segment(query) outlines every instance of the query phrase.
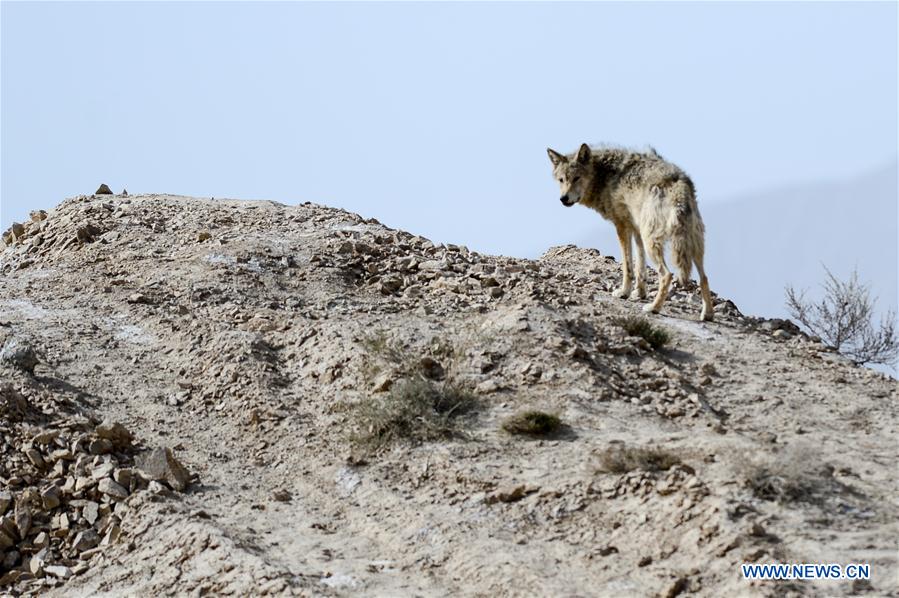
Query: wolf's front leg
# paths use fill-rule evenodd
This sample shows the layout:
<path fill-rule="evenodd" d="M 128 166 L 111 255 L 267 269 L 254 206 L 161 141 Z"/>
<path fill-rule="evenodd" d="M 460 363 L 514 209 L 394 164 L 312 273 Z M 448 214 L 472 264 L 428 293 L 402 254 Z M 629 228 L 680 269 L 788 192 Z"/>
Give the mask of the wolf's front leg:
<path fill-rule="evenodd" d="M 636 260 L 635 283 L 635 287 L 629 298 L 633 300 L 645 299 L 647 295 L 645 276 L 645 250 L 640 232 L 634 231 L 633 235 L 636 246 Z"/>
<path fill-rule="evenodd" d="M 631 232 L 629 228 L 625 226 L 616 225 L 616 230 L 621 248 L 622 262 L 622 282 L 621 287 L 612 293 L 613 296 L 619 298 L 627 297 L 631 292 L 632 287 L 631 274 L 633 268 L 632 264 L 631 247 Z"/>

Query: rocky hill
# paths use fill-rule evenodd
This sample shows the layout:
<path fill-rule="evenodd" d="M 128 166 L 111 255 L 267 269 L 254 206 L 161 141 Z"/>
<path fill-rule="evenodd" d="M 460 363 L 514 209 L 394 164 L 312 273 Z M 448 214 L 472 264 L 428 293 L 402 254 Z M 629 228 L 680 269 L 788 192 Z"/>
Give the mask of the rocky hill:
<path fill-rule="evenodd" d="M 677 288 L 661 314 L 641 322 L 640 304 L 610 296 L 620 276 L 613 258 L 572 246 L 553 248 L 536 261 L 478 254 L 460 246 L 441 245 L 331 207 L 152 195 L 75 197 L 7 232 L 0 260 L 0 593 L 64 595 L 537 595 L 554 596 L 897 595 L 897 381 L 852 365 L 785 321 L 744 317 L 732 302 L 716 297 L 716 322 L 700 324 L 698 293 Z M 871 581 L 750 582 L 741 577 L 743 562 L 870 563 Z"/>

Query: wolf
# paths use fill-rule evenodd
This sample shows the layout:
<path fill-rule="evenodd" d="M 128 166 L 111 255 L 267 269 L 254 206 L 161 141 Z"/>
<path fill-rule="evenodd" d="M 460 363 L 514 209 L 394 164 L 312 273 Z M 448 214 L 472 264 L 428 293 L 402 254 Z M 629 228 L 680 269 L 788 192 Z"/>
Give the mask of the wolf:
<path fill-rule="evenodd" d="M 684 286 L 688 285 L 693 264 L 698 272 L 703 305 L 700 318 L 705 321 L 713 321 L 713 308 L 708 279 L 704 270 L 704 225 L 698 209 L 694 184 L 687 174 L 677 166 L 667 161 L 653 149 L 641 152 L 610 146 L 592 147 L 582 143 L 577 152 L 565 155 L 552 149 L 547 149 L 553 168 L 553 174 L 561 189 L 560 201 L 566 208 L 578 203 L 596 211 L 615 226 L 622 253 L 622 284 L 612 295 L 636 300 L 646 298 L 645 267 L 646 250 L 658 267 L 660 278 L 658 291 L 653 301 L 643 307 L 646 312 L 658 313 L 668 295 L 672 277 L 664 256 L 666 242 L 671 241 L 673 262 L 678 271 L 678 282 Z M 632 261 L 632 237 L 636 245 L 637 266 L 635 271 Z"/>

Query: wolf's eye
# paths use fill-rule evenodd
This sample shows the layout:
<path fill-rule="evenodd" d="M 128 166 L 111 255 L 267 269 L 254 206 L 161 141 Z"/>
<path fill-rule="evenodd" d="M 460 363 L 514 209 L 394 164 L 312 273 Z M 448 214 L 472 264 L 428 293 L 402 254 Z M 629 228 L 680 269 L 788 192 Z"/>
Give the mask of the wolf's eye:
<path fill-rule="evenodd" d="M 561 178 L 560 178 L 557 180 L 561 183 L 563 183 L 563 179 Z"/>
<path fill-rule="evenodd" d="M 579 181 L 580 177 L 581 176 L 576 176 L 572 178 L 572 183 L 577 183 Z"/>

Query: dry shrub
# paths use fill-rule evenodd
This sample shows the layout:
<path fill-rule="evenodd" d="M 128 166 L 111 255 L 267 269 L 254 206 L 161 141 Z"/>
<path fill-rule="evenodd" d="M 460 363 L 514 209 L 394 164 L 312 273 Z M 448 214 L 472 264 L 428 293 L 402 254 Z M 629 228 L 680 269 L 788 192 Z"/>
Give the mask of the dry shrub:
<path fill-rule="evenodd" d="M 786 287 L 786 303 L 791 316 L 800 321 L 807 329 L 856 363 L 894 364 L 899 353 L 899 334 L 896 327 L 896 313 L 892 309 L 882 316 L 879 323 L 875 326 L 874 315 L 877 299 L 870 296 L 869 286 L 859 281 L 857 271 L 853 271 L 847 281 L 838 280 L 825 266 L 826 279 L 822 285 L 823 297 L 816 303 L 806 300 L 804 291 L 797 291 L 791 286 Z"/>

